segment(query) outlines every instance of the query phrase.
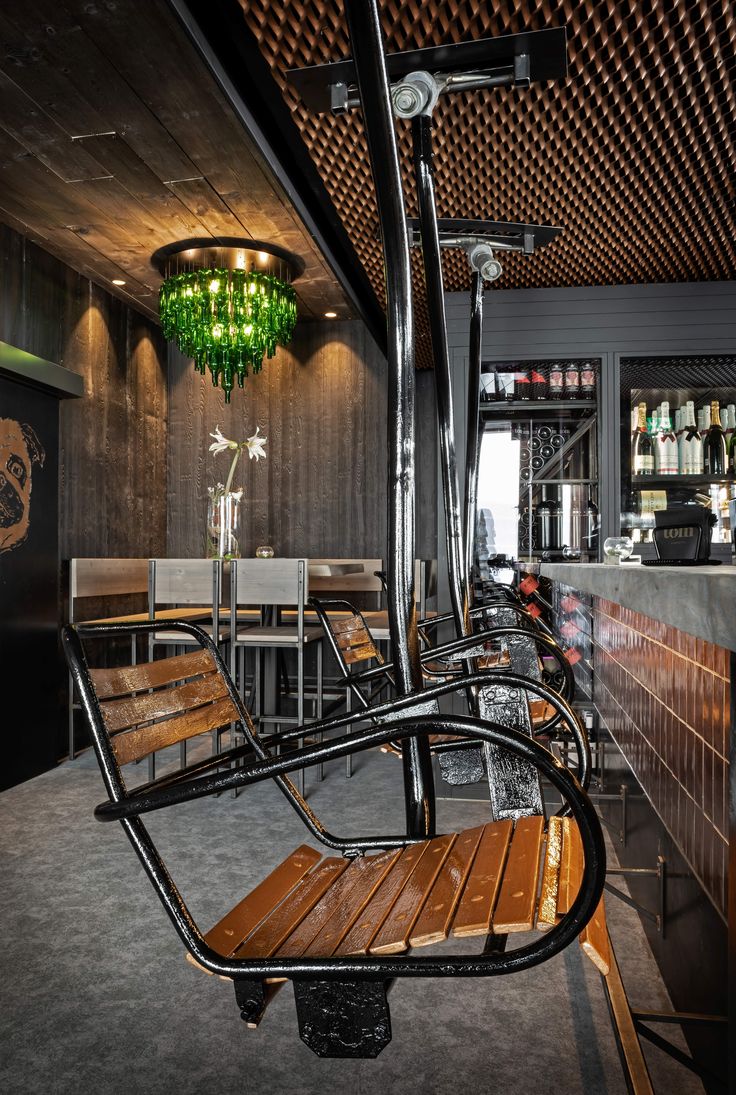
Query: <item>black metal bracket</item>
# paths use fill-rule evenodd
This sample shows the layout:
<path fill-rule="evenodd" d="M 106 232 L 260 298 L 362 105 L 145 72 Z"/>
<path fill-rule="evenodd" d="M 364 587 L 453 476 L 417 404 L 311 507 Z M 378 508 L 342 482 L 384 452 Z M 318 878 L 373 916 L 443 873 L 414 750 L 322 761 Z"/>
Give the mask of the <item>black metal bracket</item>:
<path fill-rule="evenodd" d="M 480 219 L 452 218 L 439 218 L 437 222 L 440 248 L 468 248 L 478 244 L 484 243 L 497 250 L 517 251 L 529 255 L 550 243 L 562 233 L 563 228 L 555 226 L 492 221 Z M 407 222 L 412 246 L 421 246 L 421 236 L 418 218 L 408 218 Z"/>
<path fill-rule="evenodd" d="M 658 885 L 658 905 L 656 911 L 647 908 L 609 883 L 605 882 L 605 889 L 654 923 L 659 934 L 664 938 L 666 922 L 666 898 L 667 864 L 666 859 L 658 854 L 656 868 L 620 868 L 607 867 L 606 874 L 628 877 L 645 876 L 656 878 Z"/>
<path fill-rule="evenodd" d="M 665 1012 L 632 1010 L 631 1014 L 638 1037 L 643 1037 L 667 1054 L 673 1059 L 705 1081 L 725 1091 L 725 1081 L 705 1066 L 696 1061 L 681 1049 L 657 1032 L 650 1029 L 646 1024 L 651 1023 L 674 1024 L 678 1025 L 691 1024 L 714 1026 L 728 1026 L 728 1016 L 683 1012 Z"/>
<path fill-rule="evenodd" d="M 601 822 L 612 832 L 616 835 L 622 847 L 626 847 L 627 839 L 628 817 L 628 791 L 625 784 L 621 784 L 618 794 L 612 794 L 597 792 L 589 792 L 589 796 L 595 805 L 608 801 L 612 802 L 619 801 L 621 805 L 621 823 L 619 828 L 600 815 Z"/>
<path fill-rule="evenodd" d="M 533 81 L 560 79 L 567 74 L 567 48 L 565 27 L 560 27 L 402 52 L 385 55 L 387 74 L 392 84 L 413 72 L 426 72 L 441 78 L 441 93 L 509 84 L 528 84 Z M 289 70 L 286 75 L 307 107 L 315 113 L 341 113 L 360 105 L 355 65 L 351 58 L 334 63 Z"/>
<path fill-rule="evenodd" d="M 300 1038 L 318 1056 L 324 1058 L 376 1058 L 391 1040 L 392 1036 L 387 990 L 391 982 L 334 980 L 328 981 L 307 981 L 295 980 L 294 990 Z"/>

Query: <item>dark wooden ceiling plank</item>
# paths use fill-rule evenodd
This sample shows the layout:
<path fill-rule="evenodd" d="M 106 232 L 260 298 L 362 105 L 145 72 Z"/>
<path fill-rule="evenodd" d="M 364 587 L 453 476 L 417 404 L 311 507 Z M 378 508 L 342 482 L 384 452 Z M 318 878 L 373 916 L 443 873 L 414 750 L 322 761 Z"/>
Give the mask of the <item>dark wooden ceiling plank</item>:
<path fill-rule="evenodd" d="M 73 142 L 70 138 L 5 72 L 0 70 L 0 126 L 25 148 L 36 156 L 56 175 L 64 181 L 98 178 L 105 174 L 105 169 Z"/>
<path fill-rule="evenodd" d="M 6 4 L 0 14 L 0 31 L 3 35 L 7 73 L 71 136 L 113 131 L 120 135 L 162 180 L 189 177 L 196 173 L 190 160 L 131 86 L 126 82 L 66 8 L 53 0 L 33 0 L 31 16 L 23 15 L 20 7 L 9 12 Z"/>
<path fill-rule="evenodd" d="M 105 221 L 100 209 L 85 200 L 84 188 L 99 187 L 99 183 L 64 184 L 54 185 L 54 176 L 35 157 L 25 152 L 19 158 L 14 151 L 20 146 L 0 129 L 0 190 L 3 205 L 17 218 L 31 222 L 49 240 L 63 241 L 66 237 L 70 262 L 88 261 L 86 247 L 79 248 L 73 241 L 81 239 L 107 257 L 111 270 L 109 279 L 122 276 L 135 278 L 143 289 L 154 291 L 157 283 L 150 268 L 134 242 L 121 233 L 118 223 L 122 206 L 119 200 L 110 199 L 115 215 L 112 220 Z M 106 180 L 105 184 L 109 189 L 116 186 L 115 180 Z M 152 250 L 159 244 L 153 242 Z"/>
<path fill-rule="evenodd" d="M 307 305 L 311 294 L 307 286 L 312 268 L 323 270 L 324 277 L 333 279 L 334 288 L 312 306 L 318 315 L 326 296 L 333 302 L 338 295 L 344 300 L 344 295 L 311 238 L 290 208 L 280 187 L 270 176 L 209 75 L 204 73 L 198 56 L 176 28 L 176 50 L 171 49 L 172 25 L 162 11 L 146 10 L 146 40 L 161 62 L 154 71 L 141 51 L 130 49 L 130 23 L 135 21 L 137 9 L 132 0 L 119 0 L 114 9 L 81 10 L 80 0 L 75 0 L 74 10 L 84 28 L 101 50 L 112 57 L 123 79 L 134 85 L 147 105 L 170 134 L 184 146 L 193 164 L 218 196 L 249 236 L 277 241 L 307 260 L 307 274 L 301 278 L 297 293 Z M 218 235 L 220 230 L 202 213 L 211 234 Z M 184 184 L 171 185 L 174 193 L 184 192 Z M 218 205 L 216 209 L 219 221 L 224 210 Z M 197 81 L 190 78 L 191 71 L 198 71 Z"/>
<path fill-rule="evenodd" d="M 206 234 L 217 236 L 225 236 L 255 238 L 234 214 L 205 178 L 201 177 L 187 180 L 174 181 L 169 184 L 170 191 L 189 212 L 207 228 Z"/>

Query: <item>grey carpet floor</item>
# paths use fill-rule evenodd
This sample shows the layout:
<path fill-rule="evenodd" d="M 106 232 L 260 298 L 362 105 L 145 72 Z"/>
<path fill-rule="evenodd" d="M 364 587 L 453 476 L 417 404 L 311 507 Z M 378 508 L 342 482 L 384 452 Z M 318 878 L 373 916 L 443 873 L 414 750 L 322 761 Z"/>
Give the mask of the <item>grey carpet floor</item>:
<path fill-rule="evenodd" d="M 231 984 L 202 974 L 184 960 L 183 949 L 120 827 L 96 823 L 91 810 L 104 796 L 94 756 L 90 753 L 0 795 L 2 958 L 0 962 L 0 1091 L 13 1095 L 111 1095 L 287 1092 L 302 1095 L 350 1091 L 352 1095 L 472 1092 L 505 1095 L 624 1095 L 625 1089 L 599 975 L 576 945 L 538 969 L 503 978 L 456 980 L 401 980 L 389 995 L 394 1040 L 375 1061 L 319 1061 L 299 1040 L 291 987 L 278 994 L 258 1031 L 248 1031 L 239 1017 Z M 262 785 L 239 795 L 201 800 L 149 816 L 148 825 L 197 921 L 206 930 L 307 835 L 274 785 Z M 334 833 L 400 832 L 403 814 L 400 764 L 375 752 L 357 758 L 354 778 L 346 781 L 342 762 L 329 766 L 323 784 L 310 775 L 307 791 L 313 808 Z M 607 915 L 633 1006 L 663 1008 L 670 1005 L 635 912 L 609 898 Z M 654 1048 L 646 1049 L 656 1091 L 674 1095 L 702 1093 L 700 1083 Z M 487 817 L 479 803 L 440 802 L 439 824 L 445 830 L 473 826 Z"/>

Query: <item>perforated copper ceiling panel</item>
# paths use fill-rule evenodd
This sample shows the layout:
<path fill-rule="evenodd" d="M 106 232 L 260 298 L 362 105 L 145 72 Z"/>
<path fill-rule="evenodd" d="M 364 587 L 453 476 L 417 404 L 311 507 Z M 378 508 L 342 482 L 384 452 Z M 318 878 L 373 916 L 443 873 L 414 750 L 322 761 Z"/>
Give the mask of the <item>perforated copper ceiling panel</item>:
<path fill-rule="evenodd" d="M 734 7 L 728 0 L 663 0 L 615 3 L 486 0 L 381 0 L 387 52 L 562 25 L 568 30 L 569 74 L 565 82 L 460 94 L 441 99 L 434 116 L 438 214 L 564 225 L 564 235 L 536 256 L 504 255 L 501 288 L 718 280 L 736 277 L 734 234 L 734 125 L 736 118 Z M 328 0 L 241 0 L 248 26 L 256 36 L 374 286 L 382 298 L 381 250 L 376 240 L 377 217 L 360 111 L 339 117 L 309 113 L 283 78 L 287 69 L 338 60 L 350 54 L 342 3 Z M 443 256 L 446 289 L 465 290 L 470 281 L 464 254 L 454 251 Z M 407 122 L 398 124 L 409 214 L 416 215 L 411 178 L 411 141 Z"/>

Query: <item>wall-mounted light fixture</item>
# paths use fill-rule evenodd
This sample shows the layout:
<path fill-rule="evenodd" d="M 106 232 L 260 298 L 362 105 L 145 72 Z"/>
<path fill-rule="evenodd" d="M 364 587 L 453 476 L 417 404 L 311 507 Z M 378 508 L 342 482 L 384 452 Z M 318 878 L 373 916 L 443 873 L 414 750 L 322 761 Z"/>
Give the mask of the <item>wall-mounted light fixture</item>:
<path fill-rule="evenodd" d="M 287 345 L 292 336 L 296 320 L 296 295 L 290 283 L 303 272 L 304 264 L 298 257 L 276 246 L 257 241 L 228 238 L 198 238 L 178 242 L 159 249 L 150 261 L 165 279 L 160 291 L 160 314 L 164 336 L 176 342 L 182 353 L 193 358 L 196 369 L 202 373 L 209 369 L 214 385 L 221 385 L 228 403 L 235 380 L 241 388 L 249 372 L 260 372 L 264 357 L 273 358 L 277 347 Z"/>

